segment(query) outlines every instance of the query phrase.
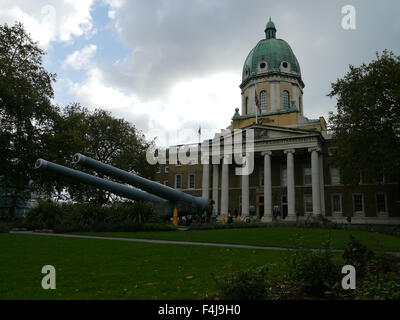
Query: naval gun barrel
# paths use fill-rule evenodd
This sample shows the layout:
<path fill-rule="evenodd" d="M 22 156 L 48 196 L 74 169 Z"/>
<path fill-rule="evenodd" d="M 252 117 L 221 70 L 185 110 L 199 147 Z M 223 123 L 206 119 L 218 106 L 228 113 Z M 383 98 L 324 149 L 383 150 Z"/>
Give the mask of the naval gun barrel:
<path fill-rule="evenodd" d="M 171 201 L 172 202 L 182 202 L 193 206 L 202 211 L 208 208 L 209 204 L 207 199 L 193 196 L 183 192 L 161 184 L 144 178 L 139 176 L 114 167 L 78 153 L 74 155 L 73 163 L 77 164 L 81 164 L 88 168 L 92 169 L 96 171 L 132 185 L 150 193 Z"/>
<path fill-rule="evenodd" d="M 168 201 L 157 196 L 131 187 L 126 186 L 122 184 L 106 180 L 83 172 L 62 166 L 43 159 L 38 159 L 35 163 L 35 169 L 46 170 L 61 176 L 67 177 L 80 182 L 91 185 L 100 189 L 105 190 L 122 197 L 133 200 L 146 201 L 158 204 L 167 204 Z"/>

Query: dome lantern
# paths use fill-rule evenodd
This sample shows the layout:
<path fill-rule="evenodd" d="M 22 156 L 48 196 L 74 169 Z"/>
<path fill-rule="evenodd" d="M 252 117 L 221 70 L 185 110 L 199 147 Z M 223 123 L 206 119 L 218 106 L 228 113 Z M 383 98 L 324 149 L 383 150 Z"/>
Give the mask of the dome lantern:
<path fill-rule="evenodd" d="M 274 24 L 271 20 L 271 16 L 266 26 L 266 29 L 264 30 L 266 35 L 266 39 L 276 38 L 276 31 L 277 31 Z"/>

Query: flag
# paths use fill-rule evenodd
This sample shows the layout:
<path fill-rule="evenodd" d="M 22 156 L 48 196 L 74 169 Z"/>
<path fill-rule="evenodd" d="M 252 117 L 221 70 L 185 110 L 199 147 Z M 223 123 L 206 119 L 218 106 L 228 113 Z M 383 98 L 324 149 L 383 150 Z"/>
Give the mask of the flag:
<path fill-rule="evenodd" d="M 199 136 L 199 144 L 201 141 L 201 126 L 199 126 L 198 134 Z"/>
<path fill-rule="evenodd" d="M 255 90 L 255 101 L 257 109 L 257 114 L 261 114 L 260 104 L 259 102 L 258 95 L 256 89 Z"/>

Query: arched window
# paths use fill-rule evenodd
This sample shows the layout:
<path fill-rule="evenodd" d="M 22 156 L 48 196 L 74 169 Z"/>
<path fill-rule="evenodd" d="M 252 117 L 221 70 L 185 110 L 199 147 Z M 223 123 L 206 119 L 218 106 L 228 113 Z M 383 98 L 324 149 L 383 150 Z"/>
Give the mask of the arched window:
<path fill-rule="evenodd" d="M 248 112 L 248 97 L 246 97 L 245 100 L 245 113 L 247 116 Z"/>
<path fill-rule="evenodd" d="M 284 109 L 288 109 L 290 106 L 289 102 L 290 100 L 289 92 L 286 89 L 285 92 L 284 90 L 282 94 L 283 96 L 283 107 Z"/>
<path fill-rule="evenodd" d="M 260 96 L 261 110 L 263 111 L 267 111 L 267 92 L 264 90 L 260 92 Z"/>

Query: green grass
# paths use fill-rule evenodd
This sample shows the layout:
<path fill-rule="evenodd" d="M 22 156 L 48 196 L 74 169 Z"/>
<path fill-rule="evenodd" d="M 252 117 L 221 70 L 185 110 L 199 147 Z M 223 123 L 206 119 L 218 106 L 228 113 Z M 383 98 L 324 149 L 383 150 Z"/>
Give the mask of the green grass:
<path fill-rule="evenodd" d="M 289 252 L 177 245 L 137 243 L 117 241 L 52 237 L 35 235 L 11 234 L 0 234 L 0 300 L 5 299 L 198 299 L 215 292 L 213 274 L 219 276 L 252 266 L 258 266 L 270 263 L 276 264 L 271 272 L 271 276 L 278 277 L 286 273 L 284 261 Z M 53 265 L 56 269 L 57 290 L 42 290 L 41 285 L 42 276 L 41 270 L 44 265 Z"/>
<path fill-rule="evenodd" d="M 359 231 L 337 230 L 320 229 L 285 227 L 270 227 L 266 228 L 232 229 L 203 230 L 189 231 L 163 232 L 149 232 L 119 233 L 115 232 L 97 233 L 77 233 L 79 234 L 114 237 L 137 238 L 148 239 L 169 240 L 203 242 L 242 244 L 260 246 L 282 247 L 287 248 L 293 247 L 295 238 L 299 235 L 302 237 L 302 245 L 307 248 L 320 248 L 322 243 L 331 237 L 332 241 L 332 247 L 336 249 L 343 249 L 346 244 L 349 240 L 349 235 L 352 235 L 362 243 L 372 249 L 377 250 L 382 248 L 387 251 L 400 251 L 400 238 L 387 235 L 370 232 Z"/>

